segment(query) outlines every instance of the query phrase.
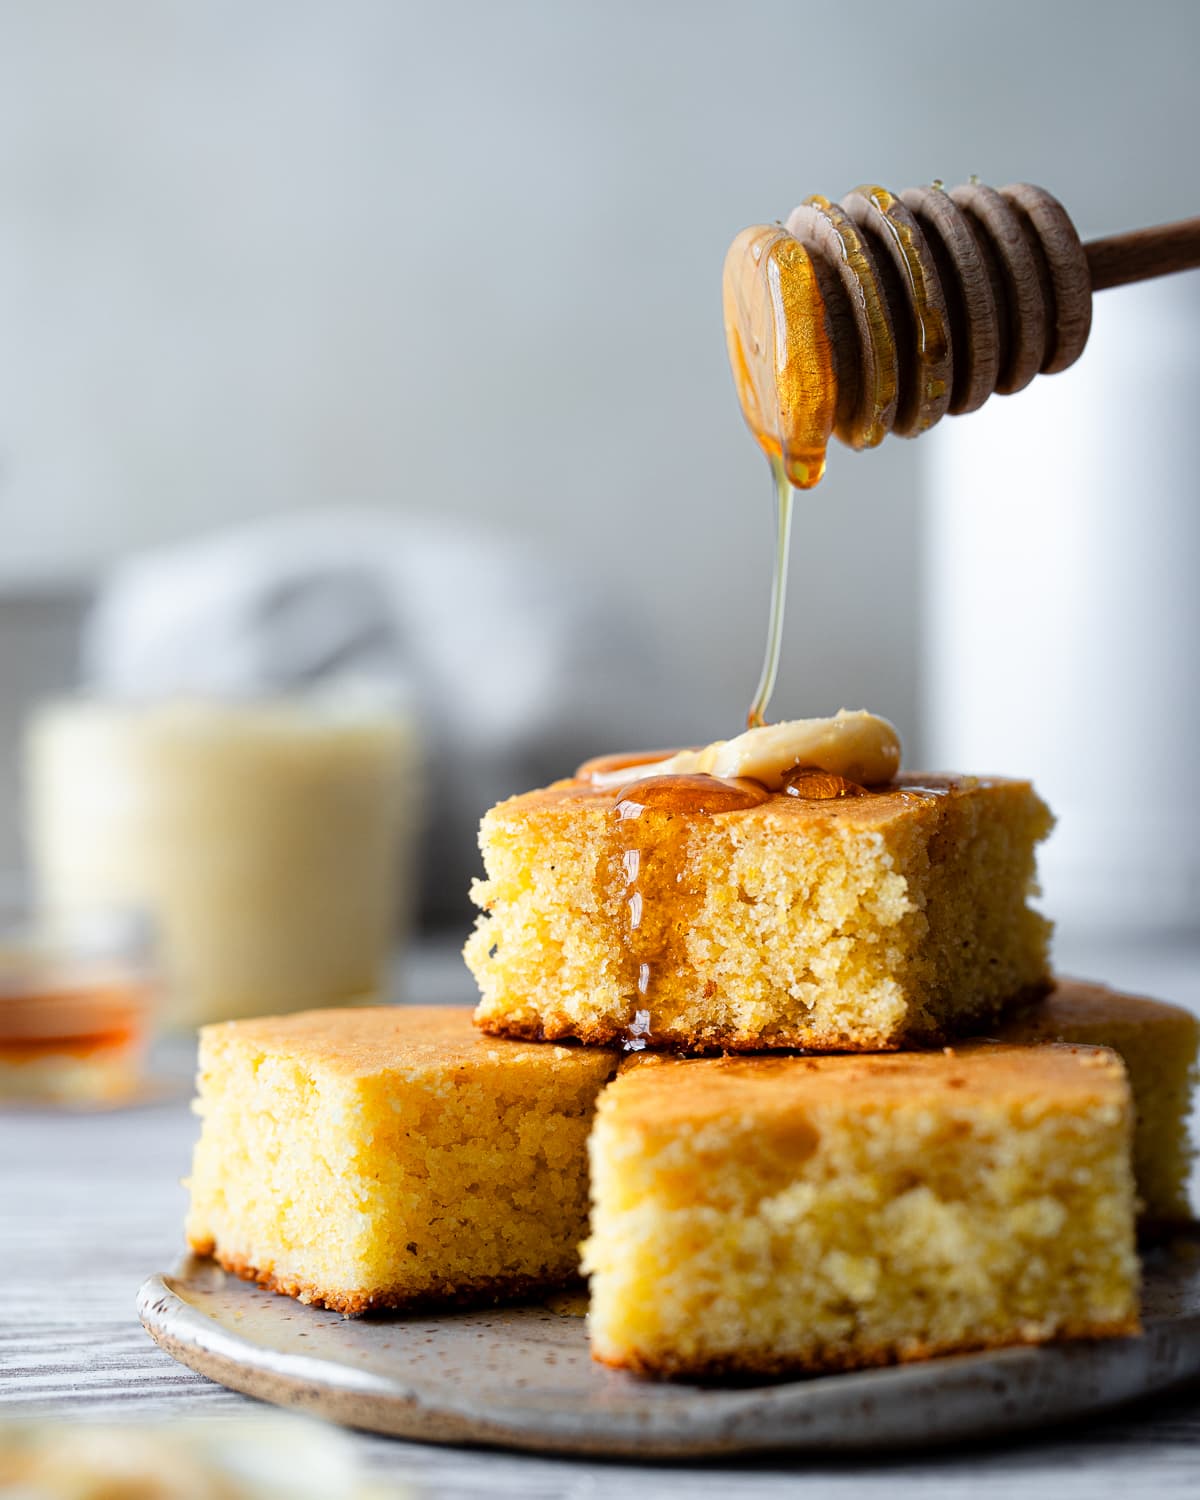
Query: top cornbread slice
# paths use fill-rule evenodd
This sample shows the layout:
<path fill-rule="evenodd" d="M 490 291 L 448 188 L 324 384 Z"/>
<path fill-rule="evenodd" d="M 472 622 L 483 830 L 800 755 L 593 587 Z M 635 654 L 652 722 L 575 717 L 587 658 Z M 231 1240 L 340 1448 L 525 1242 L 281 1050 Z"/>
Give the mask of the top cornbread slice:
<path fill-rule="evenodd" d="M 224 1267 L 289 1294 L 347 1312 L 428 1300 L 467 1300 L 561 1284 L 576 1274 L 587 1212 L 586 1141 L 596 1096 L 615 1069 L 612 1055 L 590 1049 L 527 1045 L 481 1036 L 465 1008 L 380 1007 L 329 1010 L 204 1027 L 201 1036 L 197 1109 L 204 1122 L 193 1165 L 187 1235 L 194 1251 L 214 1255 Z"/>
<path fill-rule="evenodd" d="M 1144 1219 L 1154 1226 L 1166 1228 L 1192 1219 L 1187 1182 L 1194 1152 L 1189 1133 L 1189 1119 L 1200 1044 L 1200 1023 L 1191 1012 L 1171 1004 L 1115 991 L 1105 986 L 1060 978 L 1051 994 L 1037 1006 L 1012 1018 L 999 1033 L 1003 1040 L 1020 1043 L 1061 1042 L 1105 1046 L 1120 1054 L 1128 1071 L 1136 1112 L 1133 1163 Z"/>
<path fill-rule="evenodd" d="M 464 953 L 482 991 L 476 1023 L 493 1034 L 706 1050 L 878 1050 L 963 1034 L 1048 989 L 1048 923 L 1026 905 L 1035 884 L 1034 846 L 1052 826 L 1049 812 L 1026 781 L 910 775 L 865 794 L 813 801 L 780 793 L 744 810 L 675 814 L 651 808 L 632 818 L 621 810 L 640 795 L 636 782 L 623 795 L 575 779 L 511 799 L 485 814 L 479 835 L 487 875 L 471 892 L 484 911 Z"/>
<path fill-rule="evenodd" d="M 590 1143 L 593 1215 L 583 1261 L 591 1276 L 593 1352 L 603 1361 L 655 1374 L 780 1373 L 788 1370 L 849 1368 L 970 1348 L 1135 1332 L 1138 1265 L 1134 1246 L 1129 1091 L 1120 1059 L 1106 1049 L 969 1043 L 942 1053 L 675 1060 L 643 1054 L 602 1095 Z"/>

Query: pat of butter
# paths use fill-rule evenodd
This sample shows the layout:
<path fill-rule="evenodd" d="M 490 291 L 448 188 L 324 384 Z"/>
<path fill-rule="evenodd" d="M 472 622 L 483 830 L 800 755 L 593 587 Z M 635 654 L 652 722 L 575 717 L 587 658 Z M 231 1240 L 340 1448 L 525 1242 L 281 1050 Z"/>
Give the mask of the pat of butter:
<path fill-rule="evenodd" d="M 901 764 L 901 742 L 891 722 L 867 712 L 841 709 L 835 716 L 787 721 L 748 730 L 734 739 L 715 742 L 699 750 L 686 750 L 662 760 L 647 762 L 591 776 L 596 786 L 621 786 L 653 775 L 706 774 L 727 779 L 752 778 L 777 791 L 787 774 L 798 767 L 810 767 L 836 774 L 866 786 L 892 781 Z"/>

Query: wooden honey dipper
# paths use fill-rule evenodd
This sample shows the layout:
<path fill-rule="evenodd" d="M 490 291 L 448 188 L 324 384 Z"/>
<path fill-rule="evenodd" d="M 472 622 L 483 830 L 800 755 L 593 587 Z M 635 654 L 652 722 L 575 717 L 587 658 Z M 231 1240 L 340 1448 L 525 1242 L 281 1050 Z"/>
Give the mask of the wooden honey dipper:
<path fill-rule="evenodd" d="M 744 414 L 757 439 L 795 488 L 808 488 L 820 481 L 830 435 L 856 449 L 873 446 L 890 432 L 910 438 L 928 430 L 944 415 L 975 411 L 994 392 L 1009 394 L 1023 389 L 1037 373 L 1064 371 L 1082 354 L 1091 327 L 1093 291 L 1200 266 L 1200 218 L 1083 244 L 1063 206 L 1046 190 L 1021 183 L 997 191 L 975 180 L 946 192 L 939 183 L 894 195 L 878 186 L 859 187 L 837 203 L 813 196 L 793 210 L 784 225 L 743 230 L 730 249 L 725 268 L 725 321 L 730 354 Z"/>

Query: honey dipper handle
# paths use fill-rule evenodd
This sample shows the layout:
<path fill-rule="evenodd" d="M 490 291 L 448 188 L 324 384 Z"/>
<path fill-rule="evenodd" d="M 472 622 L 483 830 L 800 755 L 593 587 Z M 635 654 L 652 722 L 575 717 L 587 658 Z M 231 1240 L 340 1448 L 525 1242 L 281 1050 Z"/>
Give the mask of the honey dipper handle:
<path fill-rule="evenodd" d="M 1093 291 L 1140 281 L 1163 275 L 1200 267 L 1200 217 L 1171 224 L 1147 228 L 1092 241 L 1084 247 Z"/>

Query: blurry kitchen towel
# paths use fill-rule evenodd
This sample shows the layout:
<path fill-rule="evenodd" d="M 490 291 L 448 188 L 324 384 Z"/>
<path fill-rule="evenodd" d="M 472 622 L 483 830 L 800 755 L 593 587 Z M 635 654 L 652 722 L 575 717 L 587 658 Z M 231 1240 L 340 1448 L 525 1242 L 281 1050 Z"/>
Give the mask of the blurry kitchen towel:
<path fill-rule="evenodd" d="M 474 835 L 481 811 L 499 798 L 569 773 L 580 759 L 596 753 L 661 740 L 660 726 L 646 720 L 664 695 L 647 628 L 575 567 L 473 523 L 449 523 L 378 512 L 341 510 L 273 518 L 133 556 L 106 577 L 84 636 L 85 685 L 103 695 L 135 699 L 268 696 L 335 687 L 393 697 L 413 711 L 425 747 L 428 843 L 422 909 L 426 918 L 463 915 L 467 882 L 479 870 Z"/>

